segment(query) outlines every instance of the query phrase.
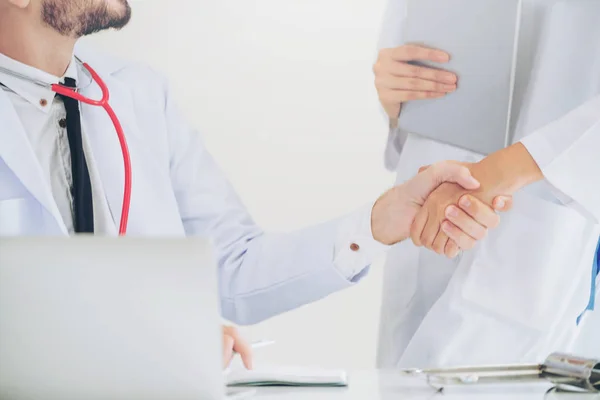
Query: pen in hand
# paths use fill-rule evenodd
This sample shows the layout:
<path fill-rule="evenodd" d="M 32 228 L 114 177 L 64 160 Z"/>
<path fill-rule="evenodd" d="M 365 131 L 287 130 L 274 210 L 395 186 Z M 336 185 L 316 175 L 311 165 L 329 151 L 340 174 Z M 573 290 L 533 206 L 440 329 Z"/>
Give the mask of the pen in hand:
<path fill-rule="evenodd" d="M 252 349 L 256 349 L 268 346 L 274 344 L 275 342 L 271 340 L 260 340 L 262 341 L 257 341 L 252 343 L 251 345 Z"/>

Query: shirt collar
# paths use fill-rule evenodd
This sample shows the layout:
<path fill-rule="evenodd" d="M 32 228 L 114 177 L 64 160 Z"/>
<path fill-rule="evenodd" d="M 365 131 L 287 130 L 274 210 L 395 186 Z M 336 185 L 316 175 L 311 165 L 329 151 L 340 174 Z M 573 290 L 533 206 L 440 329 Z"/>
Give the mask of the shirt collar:
<path fill-rule="evenodd" d="M 55 94 L 51 89 L 42 87 L 22 78 L 18 78 L 5 72 L 0 69 L 0 83 L 10 90 L 29 102 L 38 109 L 46 113 L 50 111 L 51 105 L 54 98 Z M 34 79 L 49 84 L 55 84 L 63 81 L 67 77 L 77 79 L 78 73 L 78 68 L 74 56 L 72 59 L 66 72 L 61 78 L 22 63 L 0 53 L 0 67 L 12 71 L 16 72 L 29 78 Z"/>

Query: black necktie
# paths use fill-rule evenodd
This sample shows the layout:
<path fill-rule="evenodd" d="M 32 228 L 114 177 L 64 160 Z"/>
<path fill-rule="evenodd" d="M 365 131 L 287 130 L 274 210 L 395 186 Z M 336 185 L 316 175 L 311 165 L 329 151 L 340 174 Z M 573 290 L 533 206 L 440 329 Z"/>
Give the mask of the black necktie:
<path fill-rule="evenodd" d="M 76 233 L 94 233 L 93 205 L 91 184 L 89 173 L 83 148 L 83 144 L 79 106 L 78 101 L 62 95 L 57 95 L 63 100 L 66 111 L 67 132 L 70 150 L 72 175 L 72 184 L 71 191 L 73 199 L 73 208 L 74 228 Z M 71 78 L 65 78 L 64 86 L 76 88 L 76 81 Z"/>

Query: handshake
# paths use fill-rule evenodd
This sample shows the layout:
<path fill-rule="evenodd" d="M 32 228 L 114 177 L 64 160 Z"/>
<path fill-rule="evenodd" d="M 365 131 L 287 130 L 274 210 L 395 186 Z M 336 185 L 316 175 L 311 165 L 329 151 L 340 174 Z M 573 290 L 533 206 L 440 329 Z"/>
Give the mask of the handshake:
<path fill-rule="evenodd" d="M 484 159 L 481 163 L 471 164 L 448 161 L 421 168 L 416 176 L 404 183 L 389 190 L 376 201 L 371 214 L 371 226 L 373 237 L 378 241 L 386 245 L 392 245 L 410 238 L 416 246 L 423 246 L 445 256 L 452 258 L 456 257 L 460 250 L 468 250 L 473 248 L 477 242 L 486 236 L 488 229 L 496 227 L 500 220 L 497 211 L 509 211 L 512 205 L 512 191 L 510 187 L 502 187 L 502 177 L 495 175 Z M 505 189 L 506 193 L 498 192 Z"/>
<path fill-rule="evenodd" d="M 371 212 L 371 232 L 374 239 L 386 245 L 392 245 L 410 238 L 416 246 L 422 246 L 453 259 L 462 250 L 469 250 L 485 237 L 489 229 L 495 228 L 501 222 L 497 211 L 509 211 L 512 206 L 512 194 L 526 186 L 543 178 L 543 174 L 525 147 L 520 143 L 516 143 L 473 164 L 448 161 L 422 167 L 416 176 L 384 193 L 375 203 Z M 233 327 L 223 327 L 224 365 L 228 366 L 235 353 L 239 353 L 246 368 L 252 368 L 252 348 Z"/>
<path fill-rule="evenodd" d="M 512 193 L 518 186 L 506 184 L 511 174 L 505 174 L 506 168 L 496 168 L 498 160 L 495 154 L 475 164 L 446 161 L 421 168 L 415 177 L 387 191 L 375 202 L 371 214 L 371 229 L 374 239 L 386 245 L 392 245 L 411 238 L 415 245 L 424 246 L 438 253 L 453 258 L 462 250 L 468 250 L 474 247 L 477 242 L 486 236 L 488 229 L 496 227 L 500 221 L 497 211 L 508 211 L 512 206 Z M 224 369 L 228 366 L 235 354 L 239 354 L 246 368 L 252 369 L 252 349 L 250 345 L 235 328 L 226 325 L 223 329 L 223 352 Z"/>

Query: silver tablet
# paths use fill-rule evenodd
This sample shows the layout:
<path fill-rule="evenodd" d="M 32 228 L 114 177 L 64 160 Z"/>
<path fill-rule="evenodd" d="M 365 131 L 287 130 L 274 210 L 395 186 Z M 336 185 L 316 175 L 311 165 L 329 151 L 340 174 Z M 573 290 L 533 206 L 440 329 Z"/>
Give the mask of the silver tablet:
<path fill-rule="evenodd" d="M 456 72 L 459 77 L 457 91 L 442 98 L 409 102 L 404 105 L 399 120 L 400 129 L 482 154 L 487 154 L 507 146 L 510 133 L 510 112 L 514 83 L 522 0 L 408 0 L 403 30 L 403 43 L 414 43 L 446 51 L 451 55 L 451 62 L 444 64 L 423 63 L 427 66 Z"/>

